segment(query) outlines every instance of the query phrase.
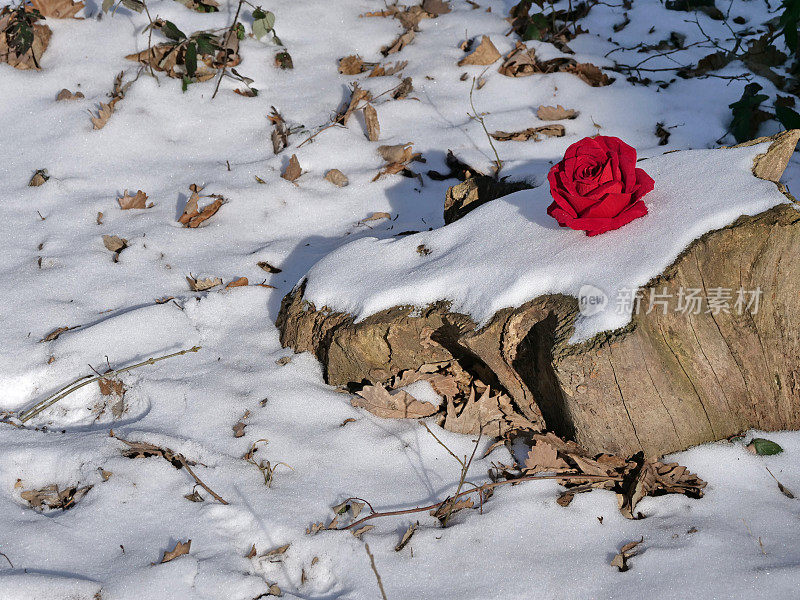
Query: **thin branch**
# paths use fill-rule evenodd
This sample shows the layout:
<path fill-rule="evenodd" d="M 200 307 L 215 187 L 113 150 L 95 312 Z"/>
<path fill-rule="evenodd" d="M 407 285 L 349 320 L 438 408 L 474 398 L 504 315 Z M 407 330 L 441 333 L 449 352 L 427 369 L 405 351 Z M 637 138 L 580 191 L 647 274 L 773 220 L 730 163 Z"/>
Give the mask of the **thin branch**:
<path fill-rule="evenodd" d="M 369 546 L 365 541 L 365 549 L 368 556 L 370 560 L 371 567 L 376 577 L 381 594 L 382 600 L 388 600 L 383 586 L 381 577 L 376 567 L 374 557 L 370 550 Z"/>
<path fill-rule="evenodd" d="M 497 167 L 495 175 L 496 179 L 498 177 L 503 165 L 501 160 L 494 145 L 491 137 L 485 125 L 483 117 L 479 115 L 474 105 L 473 98 L 473 94 L 477 78 L 473 77 L 472 84 L 470 91 L 469 98 L 470 104 L 473 111 L 473 116 L 481 125 L 485 133 L 496 158 L 496 165 Z"/>
<path fill-rule="evenodd" d="M 544 480 L 582 480 L 605 481 L 623 481 L 622 476 L 609 476 L 582 474 L 561 474 L 557 475 L 538 475 L 524 476 L 514 479 L 487 483 L 470 490 L 466 490 L 446 499 L 427 506 L 401 510 L 381 512 L 375 512 L 344 527 L 338 528 L 336 530 L 348 530 L 358 526 L 367 521 L 377 518 L 391 516 L 396 516 L 429 511 L 440 508 L 444 503 L 475 492 L 483 492 L 503 485 L 520 483 L 525 481 Z"/>
<path fill-rule="evenodd" d="M 197 484 L 201 486 L 205 490 L 219 502 L 224 505 L 230 504 L 217 494 L 204 483 L 194 472 L 190 467 L 187 460 L 181 455 L 176 456 L 188 473 L 193 477 Z"/>
<path fill-rule="evenodd" d="M 35 405 L 30 409 L 19 415 L 19 419 L 23 424 L 68 395 L 89 384 L 102 379 L 118 375 L 125 372 L 144 366 L 151 365 L 170 358 L 186 354 L 190 352 L 196 352 L 200 350 L 201 346 L 194 346 L 194 347 L 159 357 L 152 357 L 142 362 L 123 368 L 109 371 L 102 375 L 93 377 L 87 376 L 80 377 L 62 388 L 52 395 Z"/>
<path fill-rule="evenodd" d="M 232 33 L 236 25 L 241 8 L 245 0 L 239 0 L 233 21 L 229 28 L 225 38 L 223 38 L 224 42 L 227 43 L 227 39 Z M 227 65 L 227 52 L 223 49 L 225 53 L 223 66 L 216 84 L 214 92 L 212 96 L 212 100 L 216 97 L 222 80 L 226 73 Z"/>

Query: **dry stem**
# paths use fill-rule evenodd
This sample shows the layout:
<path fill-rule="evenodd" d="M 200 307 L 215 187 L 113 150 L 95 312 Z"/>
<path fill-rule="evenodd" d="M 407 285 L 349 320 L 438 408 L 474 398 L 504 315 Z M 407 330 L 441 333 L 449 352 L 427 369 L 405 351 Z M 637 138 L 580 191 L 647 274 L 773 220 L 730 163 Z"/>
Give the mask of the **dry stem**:
<path fill-rule="evenodd" d="M 143 366 L 156 364 L 154 363 L 191 352 L 196 352 L 200 350 L 201 346 L 194 346 L 194 347 L 170 354 L 154 358 L 152 357 L 142 362 L 130 366 L 115 370 L 111 370 L 99 376 L 91 377 L 88 375 L 78 378 L 69 384 L 63 387 L 52 395 L 35 405 L 30 409 L 20 414 L 19 419 L 23 424 L 46 409 L 73 392 L 89 384 L 102 379 L 115 376 L 120 374 Z"/>

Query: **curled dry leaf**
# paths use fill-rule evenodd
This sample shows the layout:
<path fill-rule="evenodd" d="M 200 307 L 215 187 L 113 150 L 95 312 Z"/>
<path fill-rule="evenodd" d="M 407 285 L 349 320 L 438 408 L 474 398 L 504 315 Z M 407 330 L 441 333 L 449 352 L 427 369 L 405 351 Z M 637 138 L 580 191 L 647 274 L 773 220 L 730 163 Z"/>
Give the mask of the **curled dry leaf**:
<path fill-rule="evenodd" d="M 147 204 L 148 195 L 141 190 L 138 190 L 135 195 L 131 196 L 126 188 L 122 197 L 117 199 L 121 209 L 123 210 L 152 208 L 153 203 Z"/>
<path fill-rule="evenodd" d="M 367 132 L 368 139 L 373 142 L 378 141 L 380 134 L 380 127 L 377 112 L 373 105 L 368 103 L 364 108 L 363 111 Z"/>
<path fill-rule="evenodd" d="M 413 82 L 411 77 L 407 77 L 402 80 L 400 85 L 392 92 L 392 98 L 397 100 L 406 98 L 413 90 Z"/>
<path fill-rule="evenodd" d="M 261 261 L 257 263 L 258 267 L 267 272 L 273 274 L 282 272 L 282 269 L 276 267 L 265 261 Z"/>
<path fill-rule="evenodd" d="M 504 61 L 498 71 L 502 74 L 511 77 L 521 77 L 531 75 L 537 71 L 537 64 L 534 49 L 528 49 L 522 42 L 517 42 L 516 47 L 506 56 Z"/>
<path fill-rule="evenodd" d="M 163 557 L 161 561 L 162 564 L 173 560 L 181 556 L 189 553 L 191 545 L 191 539 L 184 542 L 177 542 L 173 550 L 169 551 L 165 551 Z"/>
<path fill-rule="evenodd" d="M 221 196 L 216 194 L 207 197 L 215 198 L 213 202 L 205 206 L 202 210 L 198 210 L 198 204 L 200 197 L 199 192 L 203 189 L 195 184 L 189 186 L 192 193 L 178 222 L 188 228 L 195 228 L 215 214 L 224 203 L 225 199 Z"/>
<path fill-rule="evenodd" d="M 330 182 L 338 187 L 346 187 L 349 183 L 349 179 L 340 170 L 336 169 L 331 169 L 325 174 L 324 178 Z"/>
<path fill-rule="evenodd" d="M 449 517 L 449 516 L 458 511 L 465 509 L 474 508 L 474 503 L 471 497 L 465 499 L 461 499 L 454 501 L 448 501 L 443 503 L 435 509 L 430 511 L 430 515 L 435 517 L 444 523 Z"/>
<path fill-rule="evenodd" d="M 334 122 L 342 125 L 346 125 L 351 115 L 358 107 L 359 102 L 363 101 L 368 102 L 371 100 L 371 93 L 368 91 L 360 88 L 357 83 L 354 83 L 350 98 L 346 107 L 343 111 L 338 113 L 334 119 Z"/>
<path fill-rule="evenodd" d="M 417 528 L 418 528 L 418 523 L 419 522 L 409 525 L 409 526 L 403 535 L 399 543 L 394 548 L 396 552 L 400 551 L 408 544 Z"/>
<path fill-rule="evenodd" d="M 293 60 L 289 52 L 283 50 L 276 53 L 274 58 L 274 62 L 275 66 L 281 69 L 285 70 L 289 69 L 293 69 Z"/>
<path fill-rule="evenodd" d="M 358 55 L 351 55 L 340 59 L 338 70 L 340 74 L 349 75 L 356 75 L 362 73 L 365 69 L 364 62 Z"/>
<path fill-rule="evenodd" d="M 246 423 L 239 421 L 232 427 L 234 436 L 236 438 L 242 438 L 245 434 Z"/>
<path fill-rule="evenodd" d="M 542 105 L 537 109 L 537 116 L 540 120 L 547 121 L 570 119 L 576 118 L 578 114 L 575 110 L 570 109 L 566 109 L 560 104 L 555 107 Z"/>
<path fill-rule="evenodd" d="M 368 76 L 369 77 L 391 76 L 400 72 L 408 65 L 408 61 L 396 61 L 392 66 L 384 66 L 376 64 Z"/>
<path fill-rule="evenodd" d="M 410 44 L 416 38 L 413 29 L 407 30 L 397 38 L 390 44 L 382 48 L 381 52 L 384 56 L 388 56 L 390 54 L 396 53 L 403 49 L 406 45 Z"/>
<path fill-rule="evenodd" d="M 222 279 L 218 277 L 210 277 L 203 279 L 197 279 L 191 276 L 187 276 L 186 279 L 191 290 L 195 292 L 202 292 L 222 284 Z"/>
<path fill-rule="evenodd" d="M 283 118 L 274 106 L 270 108 L 272 111 L 268 117 L 273 125 L 273 130 L 271 134 L 271 138 L 274 154 L 279 154 L 288 144 L 288 140 L 289 130 Z"/>
<path fill-rule="evenodd" d="M 458 66 L 473 65 L 485 66 L 493 63 L 501 57 L 501 55 L 488 36 L 484 35 L 481 42 L 475 50 L 470 54 L 463 58 L 458 62 Z"/>
<path fill-rule="evenodd" d="M 74 93 L 69 90 L 65 88 L 60 91 L 56 97 L 56 101 L 69 101 L 73 100 L 82 99 L 85 97 L 83 93 L 79 91 Z"/>
<path fill-rule="evenodd" d="M 74 327 L 63 326 L 65 327 L 60 327 L 50 332 L 46 336 L 39 340 L 39 342 L 47 342 L 52 341 L 56 339 L 63 333 L 70 330 L 76 328 Z"/>
<path fill-rule="evenodd" d="M 302 172 L 297 156 L 293 154 L 290 159 L 286 167 L 281 175 L 282 178 L 291 182 L 295 182 L 300 176 Z"/>
<path fill-rule="evenodd" d="M 611 565 L 617 567 L 621 573 L 622 572 L 629 570 L 628 561 L 630 558 L 638 554 L 638 547 L 643 541 L 643 537 L 638 541 L 631 542 L 624 545 L 611 561 Z"/>
<path fill-rule="evenodd" d="M 532 139 L 539 142 L 544 137 L 563 137 L 565 134 L 565 129 L 563 125 L 557 124 L 543 126 L 530 128 L 516 132 L 511 132 L 497 131 L 489 135 L 494 139 L 500 141 L 526 141 Z"/>
<path fill-rule="evenodd" d="M 41 511 L 45 509 L 56 509 L 67 510 L 72 507 L 92 489 L 91 485 L 80 488 L 76 485 L 60 490 L 58 484 L 51 484 L 40 489 L 28 490 L 21 492 L 21 498 L 29 503 L 32 508 Z"/>
<path fill-rule="evenodd" d="M 351 404 L 356 407 L 364 408 L 377 416 L 384 418 L 421 418 L 429 416 L 437 412 L 439 408 L 430 403 L 417 400 L 406 391 L 400 390 L 391 393 L 382 385 L 366 385 L 357 395 L 351 398 Z"/>

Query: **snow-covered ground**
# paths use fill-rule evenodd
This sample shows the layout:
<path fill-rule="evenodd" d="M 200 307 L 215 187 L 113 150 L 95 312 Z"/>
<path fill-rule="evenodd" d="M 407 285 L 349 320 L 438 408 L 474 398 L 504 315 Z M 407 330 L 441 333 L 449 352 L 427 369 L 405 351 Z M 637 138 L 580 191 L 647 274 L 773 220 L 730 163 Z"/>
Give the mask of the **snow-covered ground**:
<path fill-rule="evenodd" d="M 87 20 L 46 20 L 54 33 L 40 71 L 19 71 L 0 63 L 0 307 L 0 410 L 18 414 L 79 376 L 199 345 L 202 350 L 125 373 L 124 407 L 105 407 L 97 385 L 84 386 L 29 422 L 27 430 L 0 422 L 0 599 L 255 599 L 276 582 L 287 598 L 380 598 L 364 542 L 369 543 L 388 598 L 759 598 L 795 598 L 800 577 L 800 504 L 781 494 L 765 467 L 794 492 L 800 492 L 800 433 L 770 433 L 785 453 L 770 457 L 752 456 L 740 444 L 716 443 L 674 457 L 709 482 L 705 498 L 647 497 L 638 507 L 648 518 L 630 522 L 619 514 L 613 493 L 601 491 L 578 495 L 567 509 L 556 504 L 559 486 L 548 481 L 501 487 L 480 511 L 461 511 L 446 529 L 427 513 L 378 519 L 361 540 L 341 530 L 306 535 L 306 528 L 333 518 L 332 506 L 355 495 L 381 510 L 410 508 L 443 498 L 458 486 L 459 466 L 418 422 L 382 420 L 350 405 L 349 397 L 324 384 L 317 360 L 281 349 L 274 323 L 281 299 L 315 263 L 346 243 L 362 237 L 389 239 L 400 232 L 441 227 L 444 192 L 456 180 L 434 181 L 423 174 L 429 169 L 443 172 L 446 150 L 485 171 L 494 157 L 479 122 L 469 118 L 472 76 L 487 79 L 473 97 L 491 132 L 537 126 L 536 107 L 560 104 L 581 114 L 565 122 L 566 136 L 537 142 L 495 142 L 507 175 L 542 183 L 549 167 L 572 142 L 595 133 L 619 136 L 648 158 L 667 150 L 714 147 L 731 122 L 729 104 L 741 96 L 744 80 L 679 78 L 664 89 L 630 83 L 618 73 L 611 86 L 594 88 L 567 72 L 509 79 L 492 67 L 458 66 L 463 39 L 488 34 L 503 55 L 515 46 L 505 18 L 511 2 L 452 0 L 453 12 L 423 21 L 413 43 L 384 60 L 379 51 L 402 31 L 395 19 L 358 17 L 385 5 L 373 0 L 271 2 L 276 31 L 293 57 L 293 71 L 274 67 L 275 45 L 245 38 L 237 71 L 254 79 L 255 99 L 232 93 L 237 83 L 226 79 L 212 101 L 214 81 L 190 85 L 183 94 L 179 80 L 140 76 L 102 130 L 92 130 L 87 109 L 96 112 L 120 70 L 133 75 L 137 66 L 123 56 L 147 48 L 146 16 L 122 8 L 97 20 L 98 2 L 89 0 Z M 636 0 L 629 8 L 599 3 L 580 24 L 588 31 L 569 43 L 577 60 L 603 66 L 641 61 L 648 54 L 614 49 L 664 40 L 673 30 L 687 35 L 687 44 L 705 40 L 692 13 L 666 11 L 658 0 Z M 298 147 L 337 111 L 355 80 L 375 96 L 397 85 L 397 78 L 339 75 L 338 59 L 354 53 L 369 61 L 409 61 L 402 74 L 413 79 L 414 91 L 404 100 L 377 99 L 381 141 L 368 141 L 360 114 Z M 166 446 L 197 463 L 193 470 L 227 505 L 198 488 L 205 502 L 190 502 L 192 477 L 159 457 L 133 460 L 120 456 L 125 444 L 108 435 L 111 428 L 118 437 Z M 237 4 L 223 2 L 220 13 L 196 14 L 173 0 L 150 1 L 148 10 L 187 31 L 227 27 Z M 49 484 L 94 486 L 71 510 L 33 511 L 20 493 Z M 390 175 L 371 181 L 384 164 L 376 146 L 412 142 L 428 163 L 410 163 L 422 180 Z M 193 183 L 228 199 L 216 215 L 194 230 L 177 223 Z M 304 126 L 281 155 L 273 155 L 268 115 L 274 105 L 292 128 Z M 250 279 L 249 287 L 193 293 L 185 280 L 188 276 Z M 757 25 L 771 17 L 763 0 L 733 0 L 729 13 Z M 694 62 L 714 50 L 706 43 L 648 62 L 650 69 Z M 608 564 L 623 544 L 643 538 L 642 551 L 624 574 Z M 512 462 L 501 447 L 472 465 L 469 481 L 484 482 L 491 462 Z M 126 190 L 145 190 L 153 208 L 121 211 L 116 200 Z M 470 453 L 475 439 L 431 428 L 458 456 Z M 258 468 L 242 458 L 258 440 L 256 462 L 280 463 L 269 488 Z M 722 41 L 730 35 L 724 24 L 697 14 L 703 32 Z M 294 153 L 304 172 L 295 185 L 279 176 Z M 160 565 L 163 553 L 191 538 L 190 554 Z M 332 167 L 346 173 L 351 184 L 340 189 L 322 177 Z M 127 239 L 116 263 L 102 235 Z M 50 178 L 42 187 L 27 187 L 35 170 L 47 168 Z M 55 102 L 61 88 L 83 92 L 85 100 Z M 421 524 L 404 550 L 393 550 L 409 525 Z M 543 59 L 561 55 L 552 45 L 529 42 Z M 800 172 L 795 158 L 784 177 L 791 190 Z M 658 121 L 672 133 L 666 146 L 658 146 Z M 746 69 L 734 62 L 716 74 L 737 76 Z M 59 327 L 77 327 L 50 341 L 39 341 Z M 257 265 L 263 260 L 283 270 L 269 275 Z M 361 221 L 376 212 L 389 212 L 392 219 Z M 773 99 L 776 90 L 768 80 L 755 78 Z M 770 120 L 760 133 L 773 134 L 781 128 Z M 281 560 L 266 553 L 288 543 Z M 485 224 L 502 236 L 502 221 Z M 625 11 L 631 23 L 615 33 Z M 243 437 L 233 437 L 238 422 L 245 424 Z"/>

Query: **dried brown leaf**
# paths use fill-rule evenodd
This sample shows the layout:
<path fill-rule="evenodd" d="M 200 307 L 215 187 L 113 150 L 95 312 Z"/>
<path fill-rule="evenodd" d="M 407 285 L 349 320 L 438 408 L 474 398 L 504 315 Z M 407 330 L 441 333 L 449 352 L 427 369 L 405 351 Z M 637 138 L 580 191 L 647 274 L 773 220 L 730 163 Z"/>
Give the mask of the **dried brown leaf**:
<path fill-rule="evenodd" d="M 235 438 L 240 438 L 244 436 L 245 432 L 246 425 L 243 421 L 239 421 L 232 427 Z"/>
<path fill-rule="evenodd" d="M 537 127 L 530 128 L 520 131 L 512 132 L 497 131 L 489 135 L 494 139 L 500 141 L 527 141 L 532 139 L 535 142 L 547 137 L 563 137 L 565 133 L 564 125 L 556 124 Z"/>
<path fill-rule="evenodd" d="M 225 289 L 248 286 L 249 282 L 248 278 L 244 277 L 240 277 L 231 281 L 225 286 Z"/>
<path fill-rule="evenodd" d="M 349 75 L 356 75 L 362 73 L 365 69 L 363 60 L 358 55 L 351 55 L 340 59 L 338 70 L 340 74 Z"/>
<path fill-rule="evenodd" d="M 599 87 L 606 86 L 615 81 L 610 78 L 598 67 L 590 63 L 577 63 L 570 65 L 566 65 L 561 71 L 572 73 L 576 75 L 586 83 L 593 87 Z"/>
<path fill-rule="evenodd" d="M 264 261 L 257 262 L 258 267 L 267 272 L 273 274 L 282 272 L 282 269 L 274 266 L 269 263 Z"/>
<path fill-rule="evenodd" d="M 409 163 L 413 156 L 413 152 L 412 148 L 413 144 L 409 142 L 409 143 L 390 145 L 382 145 L 377 148 L 378 152 L 385 161 L 390 164 L 394 163 L 401 164 Z"/>
<path fill-rule="evenodd" d="M 294 153 L 290 159 L 286 167 L 281 175 L 282 178 L 291 182 L 294 182 L 301 176 L 302 170 L 296 155 Z"/>
<path fill-rule="evenodd" d="M 390 219 L 391 217 L 390 213 L 384 212 L 375 212 L 369 216 L 359 221 L 359 223 L 363 223 L 385 219 Z M 401 386 L 394 386 L 397 387 L 403 387 Z"/>
<path fill-rule="evenodd" d="M 31 0 L 31 4 L 32 8 L 38 10 L 42 16 L 55 18 L 57 19 L 76 18 L 76 14 L 85 7 L 84 1 L 74 2 L 71 0 Z"/>
<path fill-rule="evenodd" d="M 111 252 L 119 253 L 120 252 L 127 247 L 127 240 L 119 237 L 115 235 L 103 235 L 102 237 L 104 246 Z"/>
<path fill-rule="evenodd" d="M 383 385 L 368 385 L 351 398 L 351 404 L 356 407 L 364 408 L 377 416 L 384 418 L 421 418 L 429 416 L 437 412 L 438 408 L 432 404 L 417 400 L 407 392 L 401 390 L 390 393 Z"/>
<path fill-rule="evenodd" d="M 55 101 L 69 101 L 74 100 L 81 99 L 85 98 L 84 94 L 79 91 L 74 93 L 67 89 L 62 89 L 58 94 Z"/>
<path fill-rule="evenodd" d="M 371 93 L 360 88 L 357 83 L 354 83 L 350 98 L 347 107 L 334 118 L 334 122 L 346 125 L 350 117 L 357 108 L 359 103 L 363 100 L 368 103 L 371 99 Z"/>
<path fill-rule="evenodd" d="M 137 209 L 144 209 L 152 207 L 154 203 L 147 204 L 148 195 L 141 190 L 138 190 L 135 195 L 131 196 L 126 188 L 122 197 L 117 199 L 118 202 L 122 210 Z"/>
<path fill-rule="evenodd" d="M 488 36 L 483 35 L 481 43 L 478 46 L 472 53 L 463 58 L 458 62 L 458 66 L 473 65 L 485 66 L 490 65 L 500 58 L 501 55 Z"/>
<path fill-rule="evenodd" d="M 353 536 L 359 539 L 366 533 L 373 529 L 374 529 L 374 525 L 367 524 L 360 528 L 352 531 Z"/>
<path fill-rule="evenodd" d="M 380 134 L 380 127 L 377 112 L 373 105 L 368 103 L 364 108 L 363 111 L 367 132 L 368 139 L 373 142 L 378 141 Z"/>
<path fill-rule="evenodd" d="M 501 74 L 511 77 L 521 77 L 531 75 L 537 71 L 537 65 L 534 48 L 528 49 L 522 42 L 517 42 L 515 49 L 508 54 L 499 69 Z"/>
<path fill-rule="evenodd" d="M 418 523 L 414 523 L 409 526 L 403 535 L 399 543 L 394 548 L 396 552 L 400 551 L 408 544 L 417 528 L 418 528 Z"/>
<path fill-rule="evenodd" d="M 340 170 L 336 169 L 331 169 L 325 174 L 324 178 L 338 187 L 344 187 L 349 184 L 349 180 Z"/>
<path fill-rule="evenodd" d="M 186 542 L 182 542 L 178 541 L 172 551 L 165 551 L 163 557 L 161 561 L 162 564 L 173 560 L 181 556 L 189 553 L 191 545 L 191 540 L 187 540 Z"/>
<path fill-rule="evenodd" d="M 388 56 L 390 54 L 397 53 L 414 40 L 415 36 L 413 29 L 408 29 L 390 44 L 382 48 L 381 52 L 384 56 Z"/>
<path fill-rule="evenodd" d="M 46 169 L 38 169 L 31 178 L 28 185 L 30 187 L 37 187 L 43 185 L 49 178 Z"/>
<path fill-rule="evenodd" d="M 178 220 L 178 222 L 189 228 L 195 228 L 215 214 L 224 203 L 225 201 L 223 197 L 218 195 L 209 196 L 216 199 L 213 202 L 205 206 L 202 210 L 198 210 L 200 197 L 199 192 L 202 188 L 193 183 L 190 187 L 192 193 L 184 208 L 184 212 Z"/>
<path fill-rule="evenodd" d="M 188 275 L 186 279 L 191 290 L 197 292 L 205 291 L 222 284 L 222 279 L 218 277 L 210 277 L 203 279 L 197 279 Z"/>
<path fill-rule="evenodd" d="M 575 110 L 570 109 L 566 109 L 560 104 L 555 107 L 542 105 L 537 109 L 537 116 L 540 120 L 547 121 L 570 119 L 576 118 L 578 114 Z"/>

